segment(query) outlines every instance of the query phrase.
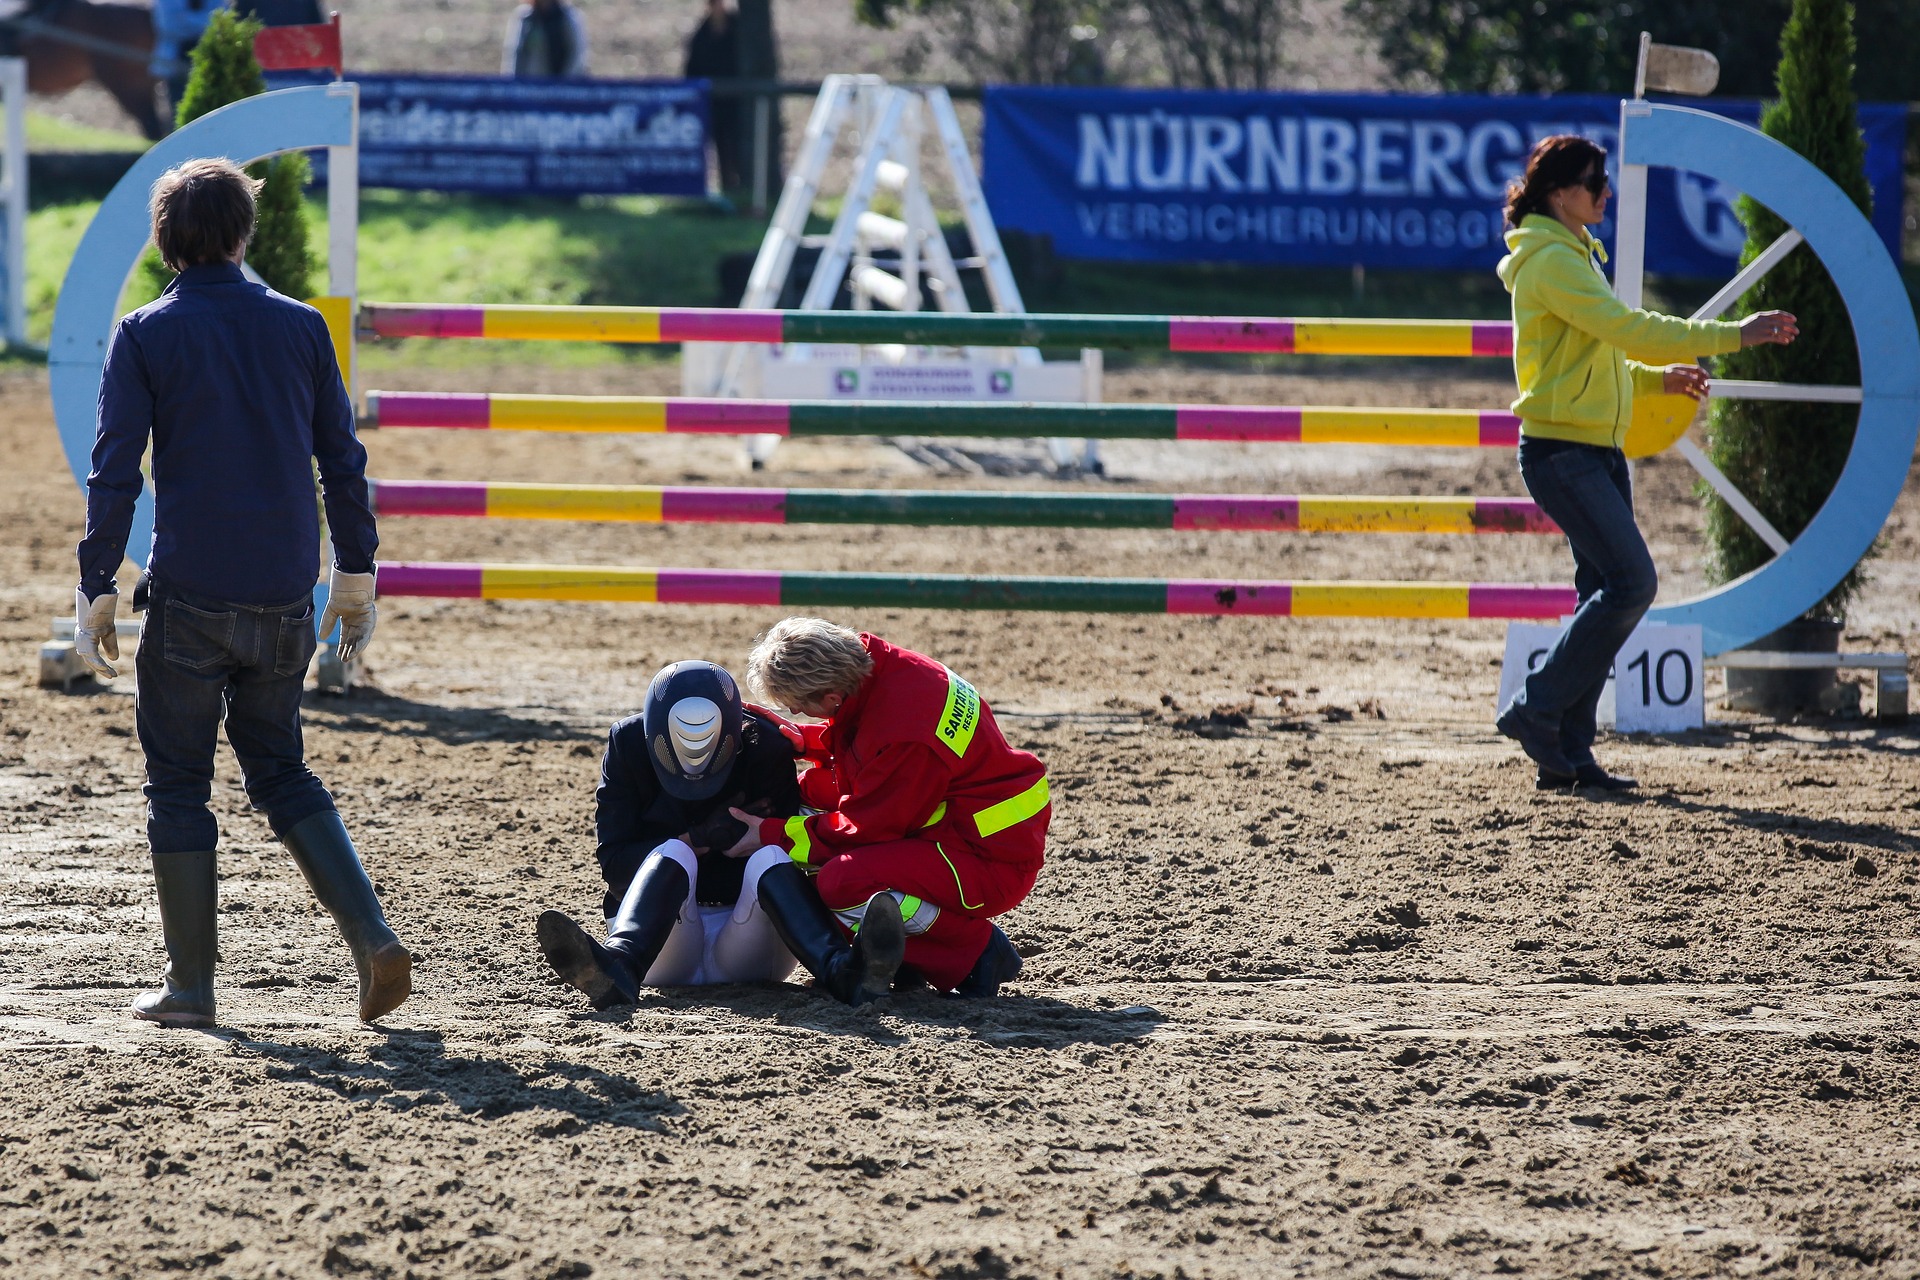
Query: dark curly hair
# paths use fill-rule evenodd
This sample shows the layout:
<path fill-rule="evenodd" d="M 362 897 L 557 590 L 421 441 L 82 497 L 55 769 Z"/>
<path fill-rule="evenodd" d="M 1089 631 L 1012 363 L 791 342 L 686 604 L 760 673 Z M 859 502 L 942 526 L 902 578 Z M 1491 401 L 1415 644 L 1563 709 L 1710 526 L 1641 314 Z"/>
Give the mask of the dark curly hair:
<path fill-rule="evenodd" d="M 1532 214 L 1552 216 L 1547 201 L 1549 195 L 1554 191 L 1581 184 L 1596 164 L 1605 168 L 1607 151 L 1588 138 L 1572 134 L 1559 134 L 1540 139 L 1530 154 L 1523 175 L 1509 182 L 1506 192 L 1505 223 L 1508 228 L 1517 227 L 1525 216 Z"/>

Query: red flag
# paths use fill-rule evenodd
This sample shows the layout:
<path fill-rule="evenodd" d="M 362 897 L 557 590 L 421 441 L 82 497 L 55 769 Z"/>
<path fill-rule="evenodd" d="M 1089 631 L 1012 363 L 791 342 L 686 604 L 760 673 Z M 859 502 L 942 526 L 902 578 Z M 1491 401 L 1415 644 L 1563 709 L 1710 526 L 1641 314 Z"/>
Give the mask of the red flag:
<path fill-rule="evenodd" d="M 266 27 L 254 39 L 255 57 L 264 72 L 330 68 L 338 79 L 344 74 L 339 13 L 334 11 L 329 22 L 321 24 Z"/>

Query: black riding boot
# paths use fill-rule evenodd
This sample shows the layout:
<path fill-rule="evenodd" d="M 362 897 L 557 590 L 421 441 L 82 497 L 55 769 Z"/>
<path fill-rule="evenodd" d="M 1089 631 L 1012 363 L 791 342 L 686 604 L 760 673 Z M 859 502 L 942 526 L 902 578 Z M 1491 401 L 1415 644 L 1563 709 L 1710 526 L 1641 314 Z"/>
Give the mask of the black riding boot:
<path fill-rule="evenodd" d="M 388 925 L 380 903 L 337 812 L 329 809 L 306 818 L 280 835 L 322 906 L 328 910 L 352 954 L 358 979 L 361 1021 L 372 1023 L 399 1006 L 411 993 L 411 956 Z"/>
<path fill-rule="evenodd" d="M 168 964 L 162 978 L 162 989 L 137 996 L 132 1003 L 133 1016 L 169 1026 L 201 1027 L 215 1025 L 215 1005 L 213 979 L 217 958 L 217 885 L 216 856 L 213 850 L 151 855 L 158 896 Z"/>
<path fill-rule="evenodd" d="M 985 949 L 968 975 L 954 990 L 953 995 L 962 998 L 990 998 L 998 995 L 1001 985 L 1016 978 L 1023 968 L 1023 962 L 1014 946 L 997 924 Z"/>
<path fill-rule="evenodd" d="M 596 1011 L 638 1002 L 640 985 L 672 932 L 691 888 L 686 869 L 676 859 L 660 856 L 647 858 L 629 886 L 602 946 L 567 914 L 551 909 L 540 914 L 535 931 L 544 957 L 563 980 L 587 995 Z"/>
<path fill-rule="evenodd" d="M 829 993 L 844 1003 L 857 1006 L 889 994 L 894 976 L 902 964 L 906 938 L 897 900 L 884 891 L 870 898 L 861 926 L 851 946 L 844 940 L 837 917 L 823 904 L 814 885 L 798 865 L 786 862 L 767 869 L 758 882 L 758 898 L 786 947 Z"/>

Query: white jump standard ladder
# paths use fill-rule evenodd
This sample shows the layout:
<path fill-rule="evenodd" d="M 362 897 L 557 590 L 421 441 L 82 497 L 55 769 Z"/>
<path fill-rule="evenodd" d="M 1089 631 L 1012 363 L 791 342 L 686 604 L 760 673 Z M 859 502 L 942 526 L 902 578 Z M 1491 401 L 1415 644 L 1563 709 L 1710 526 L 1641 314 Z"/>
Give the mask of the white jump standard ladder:
<path fill-rule="evenodd" d="M 761 244 L 740 305 L 761 310 L 777 306 L 802 247 L 821 250 L 800 306 L 808 310 L 832 309 L 844 279 L 856 308 L 913 312 L 933 306 L 949 314 L 970 312 L 959 271 L 978 268 L 995 313 L 1020 315 L 1026 311 L 976 175 L 952 101 L 943 87 L 897 87 L 874 75 L 833 75 L 824 82 L 809 118 L 801 147 Z M 1035 348 L 932 348 L 891 344 L 854 348 L 791 343 L 783 347 L 689 343 L 683 348 L 683 391 L 688 395 L 780 398 L 985 399 L 1094 403 L 1101 397 L 1101 352 L 1090 349 L 1076 363 L 1044 361 Z M 950 251 L 922 171 L 922 150 L 931 129 L 974 253 L 957 261 Z M 805 228 L 843 134 L 850 129 L 857 140 L 858 152 L 836 221 L 827 235 L 806 235 Z M 1050 442 L 1055 465 L 1098 469 L 1097 442 Z M 748 454 L 755 467 L 771 456 L 779 436 L 749 437 Z M 872 208 L 883 192 L 899 203 L 899 218 Z"/>

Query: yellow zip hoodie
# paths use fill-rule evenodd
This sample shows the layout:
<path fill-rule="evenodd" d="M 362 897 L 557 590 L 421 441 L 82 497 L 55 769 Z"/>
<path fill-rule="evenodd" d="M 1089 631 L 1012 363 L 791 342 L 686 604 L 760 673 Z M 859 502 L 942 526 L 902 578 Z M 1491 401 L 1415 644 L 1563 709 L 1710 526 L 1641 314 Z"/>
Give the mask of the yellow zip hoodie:
<path fill-rule="evenodd" d="M 1733 322 L 1685 320 L 1627 307 L 1614 295 L 1592 258 L 1595 253 L 1605 262 L 1604 250 L 1589 234 L 1576 234 L 1554 218 L 1529 214 L 1504 237 L 1510 252 L 1497 265 L 1497 274 L 1513 298 L 1514 362 L 1520 396 L 1512 405 L 1526 435 L 1600 446 L 1620 447 L 1631 422 L 1634 392 L 1658 393 L 1663 385 L 1660 366 L 1739 349 L 1739 325 Z"/>

